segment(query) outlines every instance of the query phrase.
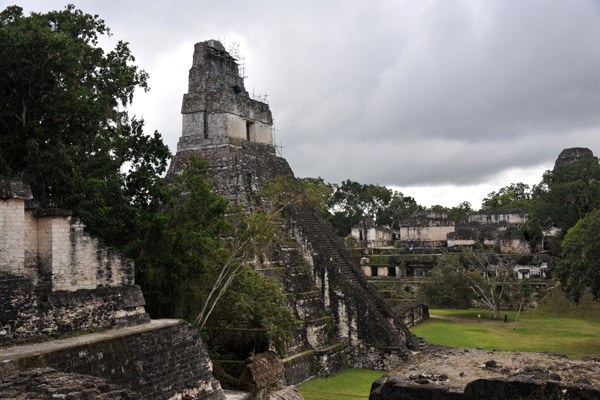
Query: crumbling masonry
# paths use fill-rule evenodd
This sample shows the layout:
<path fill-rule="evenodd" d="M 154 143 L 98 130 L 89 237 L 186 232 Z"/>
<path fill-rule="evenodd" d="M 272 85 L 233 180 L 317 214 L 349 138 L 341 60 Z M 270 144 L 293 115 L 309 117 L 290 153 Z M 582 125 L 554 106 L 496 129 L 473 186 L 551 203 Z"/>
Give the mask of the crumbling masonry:
<path fill-rule="evenodd" d="M 180 399 L 186 395 L 200 396 L 204 399 L 223 400 L 224 394 L 211 372 L 212 365 L 197 329 L 181 320 L 150 320 L 144 308 L 144 298 L 139 286 L 134 285 L 134 264 L 84 231 L 84 225 L 67 210 L 42 209 L 33 205 L 31 188 L 19 180 L 0 177 L 0 398 L 13 398 L 14 393 L 22 395 L 24 376 L 46 381 L 57 374 L 64 383 L 59 392 L 66 398 L 82 398 L 84 392 L 91 396 L 92 391 L 77 385 L 70 386 L 65 379 L 79 379 L 98 381 L 90 378 L 74 378 L 69 374 L 78 373 L 103 378 L 106 383 L 98 385 L 99 391 L 117 393 L 113 399 L 130 392 L 134 398 L 163 399 Z M 52 367 L 31 372 L 19 372 L 33 367 Z"/>
<path fill-rule="evenodd" d="M 418 347 L 418 341 L 401 322 L 396 321 L 387 306 L 370 286 L 328 223 L 314 209 L 291 206 L 286 215 L 287 228 L 296 243 L 282 245 L 273 251 L 273 258 L 255 263 L 255 268 L 280 280 L 287 294 L 297 322 L 294 341 L 288 345 L 287 353 L 282 359 L 286 372 L 286 382 L 292 385 L 316 375 L 329 375 L 342 369 L 344 357 L 348 364 L 355 367 L 386 369 L 392 368 L 409 355 L 409 347 Z M 278 176 L 293 174 L 286 160 L 276 156 L 272 141 L 272 116 L 267 104 L 251 99 L 245 88 L 235 60 L 218 41 L 211 40 L 196 44 L 189 76 L 189 91 L 183 98 L 183 132 L 167 176 L 171 178 L 180 173 L 190 155 L 199 155 L 207 160 L 214 172 L 210 178 L 214 191 L 247 210 L 258 209 L 257 192 L 263 183 Z"/>

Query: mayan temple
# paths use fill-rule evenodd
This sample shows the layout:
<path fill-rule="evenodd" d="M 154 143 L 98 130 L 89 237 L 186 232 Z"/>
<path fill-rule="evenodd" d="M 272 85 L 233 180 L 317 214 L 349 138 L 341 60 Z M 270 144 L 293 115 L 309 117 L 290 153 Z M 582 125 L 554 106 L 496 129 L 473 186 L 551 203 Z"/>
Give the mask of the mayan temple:
<path fill-rule="evenodd" d="M 389 369 L 397 365 L 419 346 L 417 338 L 410 333 L 402 321 L 397 321 L 388 307 L 368 284 L 363 274 L 329 224 L 312 208 L 290 207 L 286 212 L 286 227 L 294 241 L 278 246 L 272 253 L 272 259 L 253 263 L 256 269 L 279 280 L 288 296 L 296 321 L 294 339 L 281 359 L 285 368 L 286 384 L 296 384 L 318 375 L 327 376 L 340 370 L 344 363 L 357 368 Z M 246 90 L 235 59 L 219 41 L 210 40 L 195 44 L 192 66 L 189 73 L 189 89 L 183 98 L 182 113 L 182 135 L 179 140 L 176 154 L 172 161 L 167 177 L 172 178 L 182 170 L 188 157 L 192 154 L 206 158 L 214 172 L 210 179 L 214 191 L 247 210 L 259 207 L 256 194 L 263 183 L 280 175 L 293 175 L 292 171 L 285 159 L 277 156 L 272 141 L 272 116 L 268 105 L 251 98 Z"/>

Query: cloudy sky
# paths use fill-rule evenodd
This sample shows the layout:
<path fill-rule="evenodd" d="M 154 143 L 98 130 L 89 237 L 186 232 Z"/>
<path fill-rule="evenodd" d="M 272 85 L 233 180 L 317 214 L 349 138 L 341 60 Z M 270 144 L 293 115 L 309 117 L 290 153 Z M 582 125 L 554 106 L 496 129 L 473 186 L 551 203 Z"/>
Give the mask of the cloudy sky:
<path fill-rule="evenodd" d="M 71 0 L 80 10 L 101 16 L 114 33 L 110 45 L 118 38 L 128 41 L 139 66 L 150 74 L 150 93 L 137 93 L 132 110 L 145 118 L 148 131 L 159 130 L 174 153 L 181 130 L 180 110 L 195 42 L 221 38 L 227 45 L 239 43 L 240 54 L 245 58 L 246 89 L 267 95 L 275 121 L 275 139 L 297 176 L 320 176 L 331 183 L 347 179 L 390 186 L 416 198 L 421 204 L 453 206 L 466 199 L 478 208 L 484 195 L 512 182 L 538 183 L 564 147 L 587 147 L 600 154 L 600 0 L 432 0 L 224 1 L 141 1 Z M 33 0 L 17 3 L 28 12 L 63 8 L 66 3 L 52 0 Z M 1 0 L 2 8 L 15 2 Z"/>

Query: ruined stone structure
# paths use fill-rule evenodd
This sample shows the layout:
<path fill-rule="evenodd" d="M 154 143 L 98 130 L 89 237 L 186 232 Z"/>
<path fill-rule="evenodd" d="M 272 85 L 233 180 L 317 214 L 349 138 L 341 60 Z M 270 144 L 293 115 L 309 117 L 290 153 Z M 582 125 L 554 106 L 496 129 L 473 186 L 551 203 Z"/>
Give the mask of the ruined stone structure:
<path fill-rule="evenodd" d="M 228 53 L 220 42 L 213 40 L 196 44 L 193 59 L 193 64 L 189 74 L 189 84 L 188 93 L 184 95 L 182 108 L 183 122 L 182 138 L 198 137 L 207 138 L 214 138 L 225 137 L 243 139 L 252 142 L 267 144 L 272 144 L 272 115 L 267 104 L 251 99 L 246 90 L 235 59 Z"/>
<path fill-rule="evenodd" d="M 0 178 L 1 193 L 0 206 L 0 302 L 3 311 L 0 321 L 0 345 L 35 340 L 42 337 L 70 334 L 96 329 L 119 327 L 149 322 L 149 316 L 145 313 L 143 296 L 139 287 L 134 285 L 134 270 L 132 261 L 126 259 L 113 249 L 107 247 L 84 231 L 84 225 L 67 210 L 29 208 L 25 203 L 32 198 L 31 191 L 27 185 L 15 180 Z"/>
<path fill-rule="evenodd" d="M 287 294 L 297 322 L 294 341 L 288 344 L 287 352 L 281 360 L 284 366 L 286 384 L 296 384 L 316 375 L 329 375 L 340 370 L 345 359 L 351 366 L 383 369 L 392 367 L 409 354 L 407 345 L 418 346 L 418 342 L 402 323 L 395 321 L 389 309 L 367 282 L 360 270 L 328 224 L 315 210 L 299 207 L 288 207 L 285 227 L 294 241 L 278 247 L 268 259 L 254 262 L 256 269 L 279 280 Z M 171 178 L 180 173 L 191 154 L 206 158 L 214 172 L 210 178 L 214 191 L 247 210 L 256 209 L 261 206 L 256 194 L 263 183 L 278 176 L 293 174 L 285 159 L 276 156 L 270 137 L 271 115 L 267 105 L 250 99 L 239 76 L 235 60 L 226 53 L 220 43 L 212 40 L 196 44 L 190 76 L 189 92 L 183 99 L 183 133 L 178 143 L 177 153 L 172 161 L 167 177 Z M 253 125 L 260 133 L 253 135 Z"/>
<path fill-rule="evenodd" d="M 399 230 L 395 231 L 387 227 L 377 227 L 370 221 L 362 222 L 351 230 L 356 246 L 353 251 L 355 259 L 360 261 L 361 268 L 370 283 L 377 288 L 398 316 L 402 315 L 408 325 L 419 321 L 427 315 L 424 307 L 419 304 L 417 297 L 419 287 L 427 272 L 436 266 L 440 256 L 447 254 L 458 254 L 464 249 L 480 245 L 492 251 L 521 255 L 518 262 L 513 267 L 515 275 L 520 279 L 529 278 L 536 294 L 546 288 L 551 280 L 553 263 L 551 257 L 532 252 L 530 245 L 525 239 L 520 229 L 528 215 L 522 210 L 515 209 L 473 213 L 457 224 L 449 220 L 445 212 L 416 212 L 411 219 L 401 220 Z"/>
<path fill-rule="evenodd" d="M 0 397 L 14 400 L 37 399 L 50 399 L 57 394 L 61 394 L 68 398 L 111 400 L 139 399 L 140 395 L 127 389 L 123 389 L 117 385 L 107 383 L 105 379 L 81 374 L 60 372 L 51 368 L 35 368 L 27 370 L 16 372 L 8 376 L 0 376 Z"/>
<path fill-rule="evenodd" d="M 469 247 L 474 245 L 480 243 L 489 248 L 494 248 L 503 253 L 508 253 L 527 254 L 532 252 L 529 244 L 525 239 L 520 229 L 522 224 L 527 220 L 527 215 L 525 211 L 516 209 L 514 210 L 500 210 L 475 213 L 470 214 L 467 219 L 457 226 L 454 232 L 449 233 L 447 237 L 448 241 L 448 247 L 466 246 Z"/>
<path fill-rule="evenodd" d="M 436 211 L 418 211 L 410 218 L 401 220 L 399 229 L 395 231 L 386 226 L 378 227 L 369 219 L 352 228 L 352 236 L 354 240 L 368 248 L 432 248 L 472 247 L 477 244 L 503 252 L 526 254 L 531 252 L 529 244 L 523 236 L 520 230 L 521 225 L 528 219 L 525 211 L 518 209 L 498 210 L 476 213 L 472 213 L 457 225 L 447 217 L 446 212 Z"/>
<path fill-rule="evenodd" d="M 522 353 L 518 352 L 459 348 L 432 345 L 416 357 L 405 363 L 402 368 L 385 375 L 372 384 L 369 400 L 422 399 L 451 400 L 510 399 L 600 399 L 600 364 L 597 359 L 586 357 L 582 360 L 570 359 L 563 355 L 548 353 Z"/>
<path fill-rule="evenodd" d="M 362 242 L 366 243 L 367 247 L 371 248 L 388 246 L 396 237 L 392 229 L 387 226 L 376 226 L 374 220 L 371 218 L 364 218 L 359 224 L 351 229 L 351 236 Z"/>
<path fill-rule="evenodd" d="M 448 233 L 454 232 L 454 222 L 449 220 L 445 212 L 435 211 L 420 211 L 414 213 L 413 218 L 400 220 L 400 228 L 398 232 L 398 239 L 406 241 L 421 239 L 421 241 L 429 243 L 433 246 L 437 245 L 446 240 Z"/>
<path fill-rule="evenodd" d="M 33 367 L 52 367 L 61 372 L 90 374 L 137 393 L 144 398 L 179 398 L 187 394 L 202 395 L 209 399 L 224 399 L 222 390 L 211 374 L 211 365 L 197 329 L 180 320 L 151 321 L 144 308 L 144 298 L 139 286 L 134 285 L 134 264 L 84 231 L 84 225 L 67 210 L 43 209 L 33 206 L 30 187 L 17 180 L 0 178 L 0 377 Z M 91 331 L 104 331 L 100 333 L 63 338 Z M 3 389 L 11 389 L 0 384 L 0 397 L 4 398 Z M 16 347 L 22 343 L 37 343 Z"/>
<path fill-rule="evenodd" d="M 585 158 L 593 158 L 594 156 L 593 152 L 587 148 L 570 148 L 562 150 L 555 162 L 555 166 L 564 163 L 573 163 L 581 160 Z"/>

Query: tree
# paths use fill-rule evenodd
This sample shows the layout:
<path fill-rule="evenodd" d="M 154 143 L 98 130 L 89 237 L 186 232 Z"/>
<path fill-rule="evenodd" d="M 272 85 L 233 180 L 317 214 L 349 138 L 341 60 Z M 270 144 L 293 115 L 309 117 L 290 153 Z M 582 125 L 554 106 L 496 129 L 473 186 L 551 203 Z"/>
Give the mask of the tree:
<path fill-rule="evenodd" d="M 483 199 L 481 209 L 485 211 L 490 210 L 496 210 L 518 208 L 528 210 L 530 205 L 531 195 L 531 191 L 529 185 L 520 182 L 518 183 L 513 183 L 496 191 L 489 193 L 486 198 Z"/>
<path fill-rule="evenodd" d="M 142 286 L 147 299 L 149 312 L 155 317 L 176 317 L 193 320 L 213 282 L 214 269 L 229 255 L 222 245 L 231 228 L 226 217 L 229 206 L 228 200 L 210 193 L 210 185 L 204 180 L 208 172 L 207 164 L 204 160 L 191 157 L 186 167 L 165 195 L 160 209 L 143 225 L 143 234 L 137 247 L 131 249 L 130 254 L 136 261 L 136 278 Z"/>
<path fill-rule="evenodd" d="M 521 299 L 518 311 L 515 320 L 515 330 L 518 323 L 518 320 L 524 304 L 526 300 L 530 297 L 533 292 L 533 289 L 529 280 L 529 278 L 525 278 L 521 281 L 520 285 L 519 290 L 521 297 Z"/>
<path fill-rule="evenodd" d="M 400 229 L 400 222 L 411 217 L 415 211 L 423 209 L 418 205 L 414 198 L 408 196 L 404 196 L 401 192 L 393 191 L 392 194 L 391 200 L 387 205 L 380 213 L 377 219 L 377 224 L 382 225 L 387 225 L 394 229 Z"/>
<path fill-rule="evenodd" d="M 329 217 L 330 215 L 328 207 L 334 191 L 333 184 L 327 183 L 321 178 L 304 177 L 297 180 L 298 184 L 302 186 L 302 190 L 306 193 L 311 200 L 313 206 L 325 217 Z"/>
<path fill-rule="evenodd" d="M 493 318 L 498 320 L 500 305 L 501 303 L 512 286 L 516 286 L 517 283 L 514 278 L 513 269 L 519 258 L 518 255 L 477 252 L 473 251 L 467 251 L 459 257 L 445 256 L 440 259 L 440 266 L 446 270 L 452 272 L 461 278 L 461 285 L 466 285 L 473 293 L 476 299 L 494 312 Z M 445 275 L 440 275 L 440 279 L 444 279 Z"/>
<path fill-rule="evenodd" d="M 239 208 L 231 208 L 227 200 L 211 193 L 206 177 L 210 173 L 205 160 L 191 156 L 183 171 L 175 180 L 161 209 L 146 226 L 144 239 L 138 248 L 136 260 L 138 276 L 148 300 L 149 310 L 154 316 L 184 318 L 196 324 L 202 332 L 212 325 L 225 332 L 232 322 L 245 321 L 256 327 L 263 327 L 272 341 L 280 347 L 291 335 L 291 312 L 286 308 L 287 300 L 276 282 L 253 271 L 247 262 L 280 240 L 279 211 L 275 209 L 254 212 L 248 215 L 243 214 Z M 237 310 L 236 319 L 228 322 L 229 310 Z M 219 337 L 212 337 L 212 341 L 218 341 Z"/>
<path fill-rule="evenodd" d="M 471 307 L 474 299 L 474 294 L 462 275 L 457 269 L 444 263 L 427 272 L 427 275 L 419 287 L 419 299 L 431 307 L 454 308 L 466 308 Z"/>
<path fill-rule="evenodd" d="M 43 206 L 70 208 L 84 220 L 90 230 L 104 238 L 109 244 L 121 245 L 135 239 L 136 226 L 153 198 L 162 192 L 160 175 L 165 171 L 170 154 L 157 131 L 151 137 L 143 134 L 143 120 L 130 119 L 124 108 L 131 102 L 135 88 L 147 89 L 148 75 L 132 64 L 134 58 L 125 42 L 119 41 L 113 50 L 107 53 L 97 45 L 99 37 L 111 34 L 103 20 L 76 9 L 71 4 L 63 10 L 25 16 L 19 6 L 8 7 L 0 13 L 0 174 L 19 177 L 31 185 L 34 196 Z"/>
<path fill-rule="evenodd" d="M 578 302 L 583 294 L 586 287 L 590 289 L 595 299 L 600 298 L 600 208 L 592 211 L 584 217 L 573 227 L 569 229 L 562 243 L 562 256 L 563 260 L 559 263 L 556 272 L 556 276 L 560 279 L 561 284 L 567 295 L 573 301 Z"/>
<path fill-rule="evenodd" d="M 463 219 L 469 215 L 469 213 L 473 212 L 472 208 L 471 203 L 467 201 L 464 201 L 457 206 L 450 208 L 439 205 L 434 205 L 428 208 L 431 211 L 446 212 L 449 220 L 450 220 L 457 224 Z"/>
<path fill-rule="evenodd" d="M 363 184 L 349 180 L 345 180 L 340 185 L 334 184 L 334 192 L 329 205 L 332 214 L 330 221 L 340 236 L 347 236 L 353 227 L 366 217 L 372 218 L 377 225 L 396 225 L 398 221 L 411 215 L 414 210 L 422 209 L 412 197 L 405 197 L 402 193 L 394 191 L 384 186 L 369 184 Z"/>
<path fill-rule="evenodd" d="M 555 254 L 560 254 L 560 243 L 569 229 L 588 213 L 595 209 L 600 207 L 600 165 L 596 157 L 589 157 L 573 163 L 558 163 L 553 170 L 546 171 L 540 184 L 533 188 L 529 220 L 525 227 L 530 236 L 534 238 L 542 238 L 543 232 L 555 228 L 559 228 L 554 249 Z"/>
<path fill-rule="evenodd" d="M 451 208 L 447 211 L 448 219 L 452 220 L 456 224 L 457 224 L 471 213 L 474 211 L 470 202 L 464 201 L 457 206 Z"/>

